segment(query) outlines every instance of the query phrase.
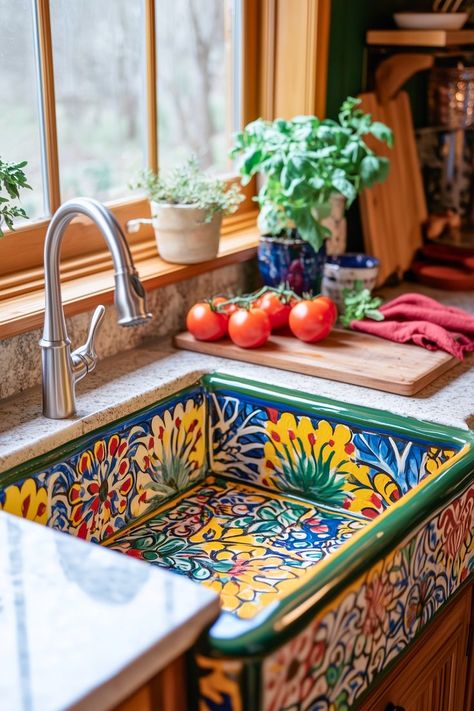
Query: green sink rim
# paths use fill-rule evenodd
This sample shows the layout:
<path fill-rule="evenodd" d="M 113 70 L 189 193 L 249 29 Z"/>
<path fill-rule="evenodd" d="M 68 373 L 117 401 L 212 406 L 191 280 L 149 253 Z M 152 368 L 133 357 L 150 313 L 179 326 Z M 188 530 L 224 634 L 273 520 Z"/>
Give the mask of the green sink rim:
<path fill-rule="evenodd" d="M 260 656 L 279 646 L 297 633 L 340 593 L 377 562 L 416 531 L 420 525 L 464 491 L 474 479 L 474 435 L 471 431 L 433 423 L 369 407 L 346 404 L 323 397 L 272 385 L 267 385 L 217 372 L 203 376 L 202 381 L 207 392 L 224 391 L 266 401 L 270 399 L 279 404 L 308 415 L 314 414 L 372 428 L 383 432 L 390 431 L 414 439 L 457 445 L 461 449 L 467 445 L 469 449 L 455 462 L 447 467 L 438 475 L 423 484 L 423 496 L 403 497 L 395 504 L 365 526 L 358 534 L 355 546 L 352 538 L 328 559 L 326 565 L 309 580 L 268 611 L 264 611 L 245 624 L 246 628 L 240 635 L 226 636 L 224 624 L 222 633 L 217 622 L 211 629 L 208 635 L 201 638 L 202 649 L 227 656 L 238 657 Z M 288 626 L 283 625 L 284 618 L 300 607 L 305 608 Z"/>

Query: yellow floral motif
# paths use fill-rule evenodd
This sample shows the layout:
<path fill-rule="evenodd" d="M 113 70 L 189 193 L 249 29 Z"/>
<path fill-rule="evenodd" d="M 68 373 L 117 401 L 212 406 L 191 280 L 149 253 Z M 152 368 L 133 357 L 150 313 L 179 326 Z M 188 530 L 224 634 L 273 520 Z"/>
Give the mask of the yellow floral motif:
<path fill-rule="evenodd" d="M 165 410 L 162 416 L 156 414 L 151 423 L 151 434 L 140 441 L 134 458 L 138 466 L 137 481 L 137 493 L 131 504 L 132 516 L 139 516 L 145 512 L 154 500 L 163 500 L 188 488 L 190 484 L 198 480 L 203 471 L 205 458 L 204 427 L 204 407 L 202 403 L 197 404 L 190 398 L 183 403 L 179 402 L 173 409 Z"/>
<path fill-rule="evenodd" d="M 128 441 L 115 433 L 108 438 L 96 441 L 91 448 L 82 452 L 76 464 L 76 479 L 68 490 L 68 502 L 70 506 L 70 521 L 78 537 L 90 539 L 96 541 L 112 534 L 117 526 L 124 525 L 123 516 L 127 507 L 127 499 L 133 487 L 133 480 L 128 453 Z"/>
<path fill-rule="evenodd" d="M 359 521 L 346 520 L 345 514 L 318 513 L 313 504 L 291 499 L 278 493 L 262 492 L 241 484 L 211 477 L 185 493 L 155 510 L 145 519 L 109 540 L 108 545 L 112 548 L 137 558 L 178 571 L 214 590 L 220 596 L 222 609 L 244 619 L 251 619 L 267 606 L 286 597 L 300 586 L 303 579 L 313 574 L 318 563 L 338 547 L 358 529 Z M 345 531 L 339 536 L 339 528 Z"/>
<path fill-rule="evenodd" d="M 445 462 L 453 457 L 457 453 L 453 450 L 443 449 L 436 447 L 430 447 L 427 452 L 426 465 L 426 470 L 428 474 L 433 474 L 437 473 L 440 468 Z"/>
<path fill-rule="evenodd" d="M 239 660 L 224 660 L 207 657 L 197 654 L 196 661 L 199 669 L 200 711 L 207 711 L 218 707 L 230 709 L 234 711 L 243 711 L 242 699 L 239 682 L 239 677 L 242 673 L 243 663 Z"/>
<path fill-rule="evenodd" d="M 382 472 L 378 472 L 370 477 L 370 469 L 365 466 L 359 466 L 357 471 L 345 484 L 345 489 L 353 495 L 350 504 L 349 509 L 354 512 L 359 512 L 370 518 L 375 517 L 399 498 L 399 489 L 395 481 L 386 473 Z"/>
<path fill-rule="evenodd" d="M 351 429 L 343 424 L 337 424 L 333 427 L 328 421 L 320 420 L 315 428 L 310 418 L 306 416 L 296 418 L 292 413 L 284 413 L 275 421 L 270 420 L 265 424 L 269 440 L 265 443 L 264 484 L 277 487 L 284 490 L 298 490 L 315 498 L 318 502 L 352 509 L 352 488 L 349 484 L 350 479 L 362 476 L 368 477 L 369 467 L 356 464 L 355 457 L 355 448 L 351 441 L 352 437 Z"/>
<path fill-rule="evenodd" d="M 231 612 L 237 612 L 239 617 L 246 619 L 252 618 L 264 607 L 277 599 L 284 597 L 300 585 L 300 579 L 307 574 L 308 568 L 295 566 L 296 562 L 291 554 L 287 552 L 287 564 L 283 563 L 281 557 L 269 555 L 265 548 L 256 548 L 250 536 L 246 551 L 242 545 L 235 546 L 233 550 L 227 547 L 215 554 L 216 564 L 228 562 L 233 564 L 227 574 L 222 574 L 211 581 L 205 581 L 206 586 L 215 591 L 220 597 L 223 610 Z M 216 543 L 211 547 L 216 551 Z"/>
<path fill-rule="evenodd" d="M 0 502 L 0 509 L 13 514 L 45 525 L 48 519 L 48 496 L 46 487 L 38 487 L 34 479 L 30 477 L 20 485 L 12 485 L 5 488 L 4 495 L 4 500 L 2 505 Z"/>

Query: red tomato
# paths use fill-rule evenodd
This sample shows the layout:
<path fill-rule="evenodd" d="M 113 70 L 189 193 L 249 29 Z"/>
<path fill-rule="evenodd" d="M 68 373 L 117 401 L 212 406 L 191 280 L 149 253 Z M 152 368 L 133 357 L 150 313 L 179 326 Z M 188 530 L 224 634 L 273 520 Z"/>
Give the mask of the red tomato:
<path fill-rule="evenodd" d="M 290 313 L 289 320 L 289 325 L 292 332 L 296 337 L 305 342 L 316 342 L 322 340 L 329 334 L 332 329 L 333 323 L 333 312 L 330 304 L 319 297 L 313 300 L 302 300 L 293 307 Z"/>
<path fill-rule="evenodd" d="M 201 302 L 195 304 L 189 311 L 186 318 L 186 327 L 197 340 L 208 341 L 214 341 L 223 338 L 227 333 L 228 316 L 225 314 L 218 313 L 212 309 L 210 304 L 205 302 Z"/>
<path fill-rule="evenodd" d="M 248 310 L 241 308 L 231 314 L 228 326 L 229 336 L 235 344 L 243 348 L 255 348 L 261 346 L 267 341 L 271 331 L 270 319 L 266 313 L 260 308 L 253 307 Z"/>
<path fill-rule="evenodd" d="M 229 303 L 223 308 L 222 313 L 228 317 L 234 312 L 237 308 L 236 304 Z M 224 297 L 220 296 L 212 299 L 213 306 L 217 306 L 229 300 Z"/>
<path fill-rule="evenodd" d="M 331 313 L 333 326 L 334 326 L 337 320 L 338 316 L 337 306 L 331 298 L 327 296 L 326 296 L 321 295 L 317 297 L 319 301 L 327 303 L 329 305 Z"/>
<path fill-rule="evenodd" d="M 272 330 L 277 330 L 283 328 L 288 325 L 288 320 L 291 309 L 290 304 L 283 303 L 275 292 L 266 292 L 258 301 L 258 307 L 267 313 L 269 317 Z"/>

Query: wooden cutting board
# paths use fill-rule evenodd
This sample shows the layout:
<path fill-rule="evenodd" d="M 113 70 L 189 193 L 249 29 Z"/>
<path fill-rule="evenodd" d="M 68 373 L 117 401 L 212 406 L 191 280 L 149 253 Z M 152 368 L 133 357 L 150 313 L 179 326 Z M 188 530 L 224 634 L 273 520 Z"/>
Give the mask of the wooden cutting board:
<path fill-rule="evenodd" d="M 180 348 L 210 355 L 273 367 L 341 382 L 358 385 L 407 396 L 414 394 L 456 365 L 459 361 L 443 351 L 431 352 L 417 346 L 395 343 L 369 335 L 336 329 L 321 344 L 306 344 L 289 335 L 272 335 L 266 345 L 256 349 L 241 349 L 228 339 L 213 343 L 198 341 L 187 331 L 175 336 L 175 345 Z"/>

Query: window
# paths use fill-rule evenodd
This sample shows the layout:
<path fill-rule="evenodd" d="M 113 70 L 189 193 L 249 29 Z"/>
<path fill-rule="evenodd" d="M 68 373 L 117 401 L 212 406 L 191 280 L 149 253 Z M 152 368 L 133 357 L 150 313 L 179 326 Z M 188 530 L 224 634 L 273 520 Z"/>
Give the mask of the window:
<path fill-rule="evenodd" d="M 240 127 L 240 53 L 241 3 L 237 0 L 159 0 L 156 9 L 157 56 L 158 72 L 158 100 L 159 148 L 160 166 L 168 168 L 191 153 L 197 155 L 203 167 L 221 173 L 229 172 L 232 167 L 227 156 L 231 133 Z"/>
<path fill-rule="evenodd" d="M 0 241 L 0 338 L 42 325 L 43 298 L 43 242 L 50 217 L 62 201 L 81 193 L 107 202 L 123 226 L 130 219 L 150 214 L 147 200 L 129 190 L 128 184 L 139 167 L 168 169 L 194 151 L 206 169 L 231 178 L 232 168 L 227 156 L 232 131 L 260 115 L 272 119 L 276 113 L 312 112 L 324 103 L 330 0 L 80 0 L 0 0 L 0 155 L 7 160 L 28 160 L 27 174 L 34 191 L 24 193 L 23 204 L 31 219 Z M 103 300 L 110 303 L 113 295 L 109 256 L 99 232 L 85 220 L 73 221 L 62 247 L 62 278 L 67 314 L 77 313 Z M 256 252 L 255 215 L 251 184 L 238 214 L 226 219 L 222 232 L 227 234 L 222 263 L 250 258 Z M 151 227 L 129 236 L 132 252 L 146 285 L 152 288 L 190 275 L 180 267 L 158 265 Z"/>
<path fill-rule="evenodd" d="M 28 178 L 33 190 L 24 193 L 23 206 L 32 219 L 47 215 L 47 206 L 44 200 L 44 189 L 42 169 L 42 155 L 37 74 L 33 28 L 33 7 L 30 0 L 17 0 L 13 3 L 9 0 L 0 0 L 0 12 L 2 35 L 0 47 L 0 156 L 6 161 L 18 161 L 28 158 Z"/>
<path fill-rule="evenodd" d="M 50 0 L 60 184 L 61 201 L 80 195 L 92 196 L 102 201 L 124 198 L 128 193 L 128 183 L 138 170 L 146 165 L 146 72 L 144 3 L 140 0 Z"/>
<path fill-rule="evenodd" d="M 3 275 L 42 266 L 41 246 L 49 218 L 62 201 L 83 194 L 112 204 L 122 224 L 129 218 L 146 214 L 147 205 L 142 196 L 133 194 L 128 185 L 141 167 L 168 169 L 194 152 L 205 168 L 224 175 L 233 170 L 227 157 L 232 132 L 240 126 L 242 111 L 241 71 L 243 36 L 242 27 L 244 7 L 256 9 L 252 0 L 69 0 L 0 0 L 2 35 L 0 85 L 0 156 L 12 160 L 28 160 L 26 172 L 34 191 L 24 193 L 22 200 L 31 220 L 18 226 L 16 234 L 0 241 L 0 289 Z M 99 235 L 67 246 L 65 258 L 104 249 Z M 143 235 L 130 237 L 132 242 L 143 239 Z"/>

